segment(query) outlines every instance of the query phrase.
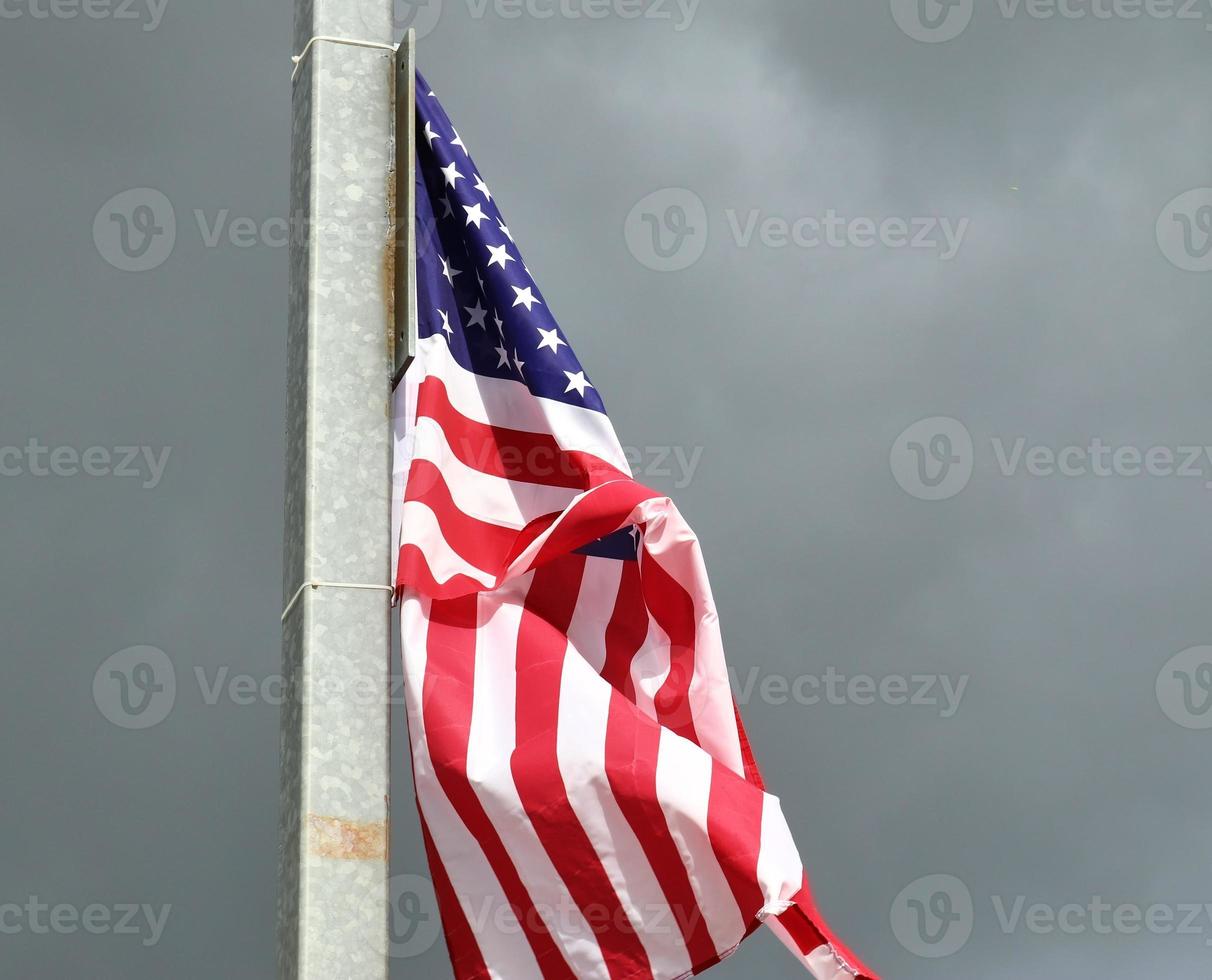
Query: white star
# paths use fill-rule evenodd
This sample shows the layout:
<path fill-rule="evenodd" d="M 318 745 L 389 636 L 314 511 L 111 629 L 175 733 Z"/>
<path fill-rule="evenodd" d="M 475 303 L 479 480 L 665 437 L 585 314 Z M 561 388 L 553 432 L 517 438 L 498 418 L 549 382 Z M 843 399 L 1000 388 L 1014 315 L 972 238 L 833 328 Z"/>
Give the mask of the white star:
<path fill-rule="evenodd" d="M 477 282 L 479 286 L 481 293 L 484 294 L 485 292 L 485 285 L 479 268 L 477 267 L 475 271 Z"/>
<path fill-rule="evenodd" d="M 448 196 L 445 195 L 440 199 L 443 206 L 443 213 L 440 217 L 443 219 L 449 217 L 453 217 L 453 209 Z"/>
<path fill-rule="evenodd" d="M 431 123 L 428 120 L 425 125 L 424 134 L 428 141 L 431 147 L 435 139 L 440 139 L 439 135 L 433 131 Z"/>
<path fill-rule="evenodd" d="M 498 221 L 500 229 L 504 235 L 508 238 L 510 242 L 515 241 L 508 227 L 502 222 Z"/>
<path fill-rule="evenodd" d="M 560 345 L 567 346 L 567 342 L 563 341 L 558 334 L 558 329 L 546 330 L 542 328 L 537 328 L 542 338 L 538 348 L 540 350 L 549 346 L 553 353 L 558 354 Z"/>
<path fill-rule="evenodd" d="M 521 361 L 518 357 L 517 352 L 515 348 L 514 355 L 514 362 L 520 376 L 523 374 L 522 370 L 524 366 L 525 362 Z"/>
<path fill-rule="evenodd" d="M 483 194 L 488 201 L 492 201 L 492 196 L 487 186 L 478 174 L 474 174 L 475 180 L 474 187 Z"/>
<path fill-rule="evenodd" d="M 517 295 L 517 297 L 513 306 L 525 305 L 528 312 L 530 312 L 533 305 L 537 304 L 542 305 L 534 296 L 531 287 L 527 287 L 523 289 L 516 286 L 511 286 Z"/>
<path fill-rule="evenodd" d="M 486 329 L 486 325 L 485 318 L 488 311 L 479 304 L 479 299 L 474 307 L 464 307 L 470 316 L 468 321 L 468 325 L 473 326 L 477 326 L 482 329 Z"/>
<path fill-rule="evenodd" d="M 441 259 L 443 268 L 443 275 L 453 287 L 453 279 L 462 273 L 461 271 L 454 268 L 449 263 L 447 259 L 444 257 Z"/>
<path fill-rule="evenodd" d="M 439 168 L 443 174 L 446 184 L 452 188 L 456 186 L 458 179 L 465 179 L 464 175 L 458 172 L 456 163 L 452 163 L 449 167 L 443 168 Z"/>
<path fill-rule="evenodd" d="M 453 146 L 457 146 L 461 148 L 465 154 L 467 154 L 467 150 L 457 130 L 452 130 L 455 137 L 451 144 Z"/>
<path fill-rule="evenodd" d="M 481 223 L 488 218 L 484 213 L 481 204 L 478 203 L 473 206 L 464 206 L 464 209 L 467 213 L 467 225 L 474 224 L 478 230 Z"/>
<path fill-rule="evenodd" d="M 565 395 L 575 390 L 582 398 L 585 394 L 585 389 L 594 387 L 586 380 L 583 371 L 575 373 L 565 371 L 564 373 L 569 380 L 569 384 L 565 391 Z"/>
<path fill-rule="evenodd" d="M 509 261 L 518 261 L 508 254 L 508 245 L 495 246 L 486 246 L 491 254 L 491 258 L 488 263 L 488 266 L 499 265 L 502 269 L 506 268 Z"/>
<path fill-rule="evenodd" d="M 494 321 L 499 333 L 503 337 L 503 321 L 500 317 L 498 312 L 494 308 Z"/>
<path fill-rule="evenodd" d="M 437 311 L 442 318 L 442 331 L 451 336 L 453 336 L 453 329 L 451 328 L 448 315 L 446 311 L 439 309 Z"/>
<path fill-rule="evenodd" d="M 497 366 L 498 368 L 503 367 L 508 367 L 510 359 L 507 351 L 504 346 L 500 346 L 494 349 L 498 353 L 500 360 Z"/>

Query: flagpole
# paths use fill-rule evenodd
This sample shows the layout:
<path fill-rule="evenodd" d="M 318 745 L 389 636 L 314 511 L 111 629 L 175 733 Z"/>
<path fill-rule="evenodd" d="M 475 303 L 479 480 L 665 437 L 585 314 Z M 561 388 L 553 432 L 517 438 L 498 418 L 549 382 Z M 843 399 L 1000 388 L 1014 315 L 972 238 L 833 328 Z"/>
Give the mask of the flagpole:
<path fill-rule="evenodd" d="M 398 63 L 393 41 L 392 0 L 295 0 L 290 276 L 283 614 L 283 678 L 277 975 L 284 980 L 387 980 L 389 784 L 390 529 L 390 384 L 395 368 L 397 243 L 391 229 L 395 208 L 393 136 L 395 77 L 411 77 L 411 63 Z M 399 49 L 407 62 L 412 45 Z M 398 224 L 411 233 L 411 219 Z"/>

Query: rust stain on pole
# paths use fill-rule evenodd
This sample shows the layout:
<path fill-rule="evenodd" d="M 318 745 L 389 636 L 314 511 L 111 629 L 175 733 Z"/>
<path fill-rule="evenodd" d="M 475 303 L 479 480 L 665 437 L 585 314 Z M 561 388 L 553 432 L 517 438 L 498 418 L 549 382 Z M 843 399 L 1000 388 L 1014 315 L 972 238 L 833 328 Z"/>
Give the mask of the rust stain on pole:
<path fill-rule="evenodd" d="M 394 169 L 387 176 L 386 192 L 387 204 L 387 231 L 383 247 L 383 290 L 389 354 L 393 370 L 396 360 L 397 329 L 396 324 L 396 305 L 400 299 L 395 295 L 396 287 L 396 267 L 398 246 L 397 242 L 399 221 L 396 201 L 397 181 Z M 387 407 L 389 418 L 391 411 L 391 404 L 389 400 Z"/>
<path fill-rule="evenodd" d="M 388 830 L 385 822 L 365 823 L 345 820 L 335 817 L 309 814 L 307 819 L 308 831 L 308 851 L 313 855 L 326 858 L 363 861 L 385 861 L 387 857 Z"/>

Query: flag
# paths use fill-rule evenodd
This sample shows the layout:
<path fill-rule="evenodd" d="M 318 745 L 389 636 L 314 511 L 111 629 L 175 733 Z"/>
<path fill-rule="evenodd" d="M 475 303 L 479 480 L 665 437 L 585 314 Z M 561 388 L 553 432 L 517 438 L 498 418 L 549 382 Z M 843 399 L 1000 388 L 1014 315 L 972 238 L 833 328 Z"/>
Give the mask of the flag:
<path fill-rule="evenodd" d="M 397 575 L 413 769 L 427 855 L 454 973 L 461 980 L 476 978 L 629 980 L 687 978 L 719 962 L 764 923 L 818 980 L 874 977 L 833 935 L 818 912 L 779 800 L 766 792 L 732 696 L 717 617 L 699 543 L 670 499 L 635 482 L 598 390 L 577 358 L 525 263 L 486 182 L 424 79 L 418 79 L 417 272 L 418 352 L 395 395 Z"/>

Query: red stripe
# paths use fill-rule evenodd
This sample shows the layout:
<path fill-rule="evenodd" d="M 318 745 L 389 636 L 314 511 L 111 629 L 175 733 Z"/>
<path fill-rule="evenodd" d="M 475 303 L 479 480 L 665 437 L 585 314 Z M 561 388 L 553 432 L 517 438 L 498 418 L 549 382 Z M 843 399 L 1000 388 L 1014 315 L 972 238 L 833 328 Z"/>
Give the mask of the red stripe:
<path fill-rule="evenodd" d="M 493 582 L 488 587 L 477 579 L 458 573 L 445 582 L 439 582 L 430 567 L 424 551 L 417 545 L 409 543 L 401 547 L 397 567 L 396 582 L 397 590 L 406 587 L 413 588 L 425 595 L 435 599 L 451 599 L 475 593 L 493 591 L 503 583 L 510 563 L 547 529 L 559 515 L 548 515 L 537 519 L 520 532 L 514 532 L 513 543 L 506 554 L 494 565 L 479 569 L 492 576 Z M 535 563 L 516 574 L 523 574 Z"/>
<path fill-rule="evenodd" d="M 482 953 L 432 838 L 426 821 L 422 812 L 421 828 L 445 937 L 454 972 L 457 980 L 489 980 L 490 975 Z"/>
<path fill-rule="evenodd" d="M 713 850 L 740 910 L 744 922 L 751 923 L 766 902 L 757 880 L 758 861 L 761 843 L 764 794 L 718 761 L 713 760 L 708 812 L 708 833 Z"/>
<path fill-rule="evenodd" d="M 626 479 L 627 475 L 602 459 L 587 453 L 564 451 L 551 434 L 527 432 L 483 423 L 467 418 L 452 405 L 445 385 L 440 379 L 430 376 L 419 385 L 417 418 L 432 418 L 442 428 L 451 451 L 464 464 L 482 473 L 520 482 L 583 490 L 610 480 Z"/>
<path fill-rule="evenodd" d="M 586 558 L 573 554 L 538 570 L 528 591 L 519 629 L 517 651 L 516 746 L 510 765 L 521 801 L 543 846 L 593 932 L 611 977 L 639 979 L 653 975 L 646 951 L 633 930 L 619 926 L 629 920 L 592 843 L 569 802 L 559 767 L 557 749 L 560 693 L 568 630 L 579 596 Z"/>
<path fill-rule="evenodd" d="M 566 554 L 622 528 L 640 504 L 659 495 L 629 478 L 625 478 L 595 488 L 576 500 L 561 516 L 533 563 L 532 567 Z"/>
<path fill-rule="evenodd" d="M 761 790 L 765 791 L 765 783 L 755 758 L 749 738 L 741 717 L 739 708 L 734 697 L 733 702 L 733 713 L 735 718 L 746 780 Z"/>
<path fill-rule="evenodd" d="M 423 595 L 439 600 L 448 601 L 486 591 L 486 587 L 481 582 L 466 575 L 457 574 L 444 583 L 439 583 L 430 568 L 424 553 L 416 544 L 406 544 L 401 547 L 398 561 L 396 581 L 398 590 L 406 587 L 415 589 Z"/>
<path fill-rule="evenodd" d="M 448 951 L 457 980 L 491 980 L 485 960 L 430 832 L 417 787 L 416 765 L 410 767 L 414 793 L 426 852 Z M 405 725 L 410 745 L 414 745 L 411 720 L 405 711 Z"/>
<path fill-rule="evenodd" d="M 693 599 L 646 549 L 641 557 L 641 577 L 645 601 L 654 619 L 670 638 L 670 668 L 668 676 L 654 699 L 658 720 L 663 726 L 697 744 L 698 740 L 690 691 L 691 682 L 694 676 L 697 620 Z"/>
<path fill-rule="evenodd" d="M 787 931 L 802 954 L 806 956 L 819 947 L 827 944 L 826 939 L 803 909 L 797 906 L 793 906 L 778 917 L 778 921 Z"/>
<path fill-rule="evenodd" d="M 631 668 L 635 657 L 648 637 L 649 615 L 644 599 L 638 562 L 624 562 L 618 595 L 606 633 L 606 658 L 601 675 L 630 705 L 629 710 L 613 702 L 607 744 L 607 765 L 615 797 L 638 838 L 682 930 L 683 940 L 694 962 L 692 972 L 698 974 L 721 962 L 685 873 L 680 851 L 670 836 L 664 814 L 656 800 L 655 777 L 655 755 L 659 748 L 659 730 L 648 742 L 652 770 L 628 768 L 628 741 L 623 732 L 628 711 L 638 716 Z M 645 735 L 652 736 L 645 718 L 645 733 L 637 733 L 632 742 L 635 760 L 643 755 L 640 745 Z"/>
<path fill-rule="evenodd" d="M 801 890 L 791 899 L 795 904 L 778 918 L 779 923 L 786 929 L 802 952 L 806 955 L 822 945 L 829 945 L 848 967 L 858 971 L 857 980 L 877 980 L 876 974 L 872 971 L 848 948 L 831 931 L 825 923 L 812 896 L 808 878 L 805 872 Z"/>
<path fill-rule="evenodd" d="M 607 776 L 615 799 L 641 846 L 679 927 L 692 963 L 698 968 L 715 961 L 720 951 L 711 936 L 678 847 L 671 834 L 656 792 L 656 770 L 660 739 L 660 728 L 617 692 L 612 692 L 607 729 L 605 758 Z"/>
<path fill-rule="evenodd" d="M 474 567 L 488 571 L 502 567 L 512 551 L 519 536 L 519 530 L 477 519 L 460 510 L 454 501 L 444 475 L 436 465 L 427 460 L 415 459 L 411 465 L 407 480 L 405 501 L 425 504 L 435 514 L 444 539 L 454 552 Z"/>
<path fill-rule="evenodd" d="M 474 595 L 452 600 L 432 602 L 427 642 L 427 659 L 422 696 L 422 716 L 436 778 L 458 814 L 483 851 L 535 955 L 544 978 L 575 980 L 575 976 L 538 914 L 510 856 L 466 775 L 474 680 L 478 597 Z"/>
<path fill-rule="evenodd" d="M 504 555 L 483 555 L 487 559 L 500 559 L 484 567 L 477 566 L 492 577 L 493 583 L 487 587 L 477 579 L 461 574 L 456 574 L 443 584 L 439 582 L 430 567 L 424 551 L 417 545 L 409 543 L 402 546 L 399 555 L 396 578 L 396 588 L 411 587 L 425 595 L 437 599 L 451 599 L 474 593 L 492 591 L 503 583 L 510 564 L 538 537 L 545 532 L 560 515 L 553 514 L 537 518 L 520 531 L 514 532 L 512 544 Z M 542 554 L 528 566 L 515 573 L 521 575 L 545 559 Z M 597 539 L 589 538 L 582 545 Z"/>
<path fill-rule="evenodd" d="M 631 702 L 635 702 L 635 692 L 631 672 L 632 662 L 646 640 L 648 632 L 648 613 L 643 601 L 638 561 L 625 561 L 623 565 L 618 593 L 605 636 L 606 655 L 601 674 L 605 680 Z"/>
<path fill-rule="evenodd" d="M 493 577 L 493 585 L 486 586 L 469 576 L 458 574 L 445 583 L 437 582 L 424 553 L 417 545 L 409 543 L 401 547 L 398 561 L 396 582 L 398 587 L 409 586 L 434 599 L 450 599 L 474 592 L 491 591 L 501 584 L 510 564 L 542 534 L 550 530 L 550 536 L 526 568 L 517 569 L 516 575 L 538 567 L 588 544 L 622 527 L 636 507 L 642 502 L 655 496 L 653 492 L 628 478 L 601 486 L 586 494 L 561 514 L 546 515 L 536 519 L 520 532 L 514 532 L 513 544 L 502 560 L 494 564 L 474 565 Z M 480 557 L 487 559 L 494 557 L 486 553 Z M 465 542 L 467 548 L 477 547 Z"/>

